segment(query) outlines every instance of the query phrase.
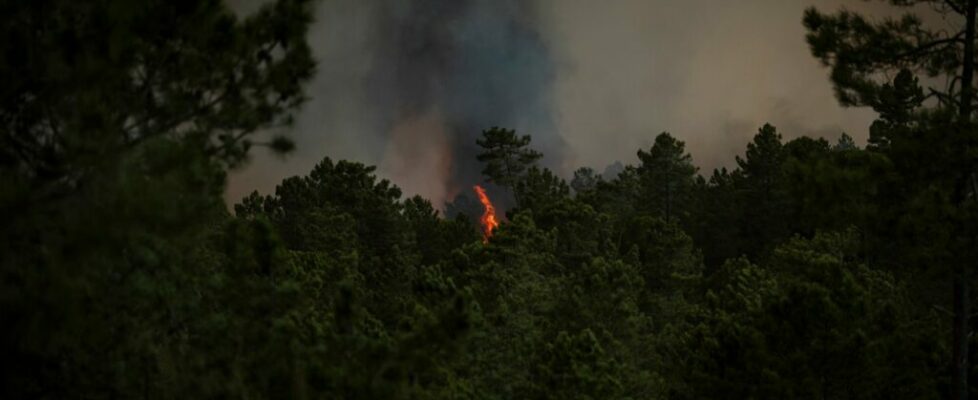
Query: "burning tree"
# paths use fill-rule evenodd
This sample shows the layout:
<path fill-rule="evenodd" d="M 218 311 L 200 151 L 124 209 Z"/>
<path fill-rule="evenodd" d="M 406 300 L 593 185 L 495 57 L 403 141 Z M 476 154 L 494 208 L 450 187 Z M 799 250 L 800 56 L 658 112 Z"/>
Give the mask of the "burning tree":
<path fill-rule="evenodd" d="M 480 222 L 483 228 L 483 242 L 487 243 L 489 238 L 491 237 L 494 229 L 498 227 L 499 224 L 497 220 L 494 207 L 482 186 L 476 185 L 472 188 L 478 196 L 480 202 L 484 208 L 484 212 L 480 218 Z"/>

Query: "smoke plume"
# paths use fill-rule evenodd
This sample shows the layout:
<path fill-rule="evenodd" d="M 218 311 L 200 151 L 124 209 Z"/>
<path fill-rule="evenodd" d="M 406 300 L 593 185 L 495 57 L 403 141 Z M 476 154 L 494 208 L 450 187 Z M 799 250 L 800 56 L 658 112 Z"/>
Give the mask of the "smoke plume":
<path fill-rule="evenodd" d="M 324 155 L 353 159 L 378 166 L 378 174 L 401 186 L 408 195 L 419 194 L 431 200 L 436 207 L 482 180 L 475 141 L 490 126 L 503 126 L 534 137 L 534 147 L 548 155 L 545 163 L 560 159 L 564 148 L 552 118 L 552 89 L 554 69 L 549 51 L 539 31 L 540 24 L 535 2 L 515 0 L 416 0 L 412 1 L 358 0 L 340 0 L 322 3 L 310 39 L 320 61 L 319 76 L 310 91 L 311 99 L 298 120 L 300 158 L 314 162 Z M 305 132 L 316 132 L 319 144 L 310 149 L 303 145 Z"/>
<path fill-rule="evenodd" d="M 787 140 L 802 135 L 823 136 L 832 141 L 844 131 L 863 143 L 874 114 L 868 109 L 841 109 L 834 100 L 826 69 L 808 53 L 800 18 L 805 8 L 813 5 L 829 12 L 844 7 L 874 15 L 894 14 L 887 2 L 828 0 L 749 0 L 733 2 L 706 0 L 332 0 L 319 3 L 309 40 L 319 62 L 318 75 L 306 90 L 311 99 L 303 108 L 291 133 L 299 147 L 285 162 L 257 152 L 250 166 L 232 175 L 228 196 L 233 203 L 255 188 L 267 193 L 286 176 L 306 173 L 324 156 L 378 165 L 378 175 L 391 180 L 409 195 L 419 194 L 431 200 L 437 208 L 482 180 L 475 142 L 482 130 L 496 125 L 534 136 L 532 146 L 545 154 L 543 164 L 566 178 L 576 167 L 589 166 L 600 172 L 613 162 L 636 164 L 636 150 L 649 147 L 658 133 L 666 130 L 685 142 L 696 163 L 706 172 L 715 167 L 730 166 L 762 123 L 773 123 Z M 262 0 L 237 0 L 240 8 L 253 8 Z"/>
<path fill-rule="evenodd" d="M 537 146 L 557 160 L 561 155 L 561 143 L 550 118 L 553 68 L 548 51 L 536 29 L 540 26 L 533 3 L 519 0 L 421 0 L 408 2 L 391 2 L 375 10 L 374 62 L 366 80 L 366 91 L 377 116 L 389 119 L 378 127 L 380 136 L 387 135 L 388 146 L 380 165 L 380 173 L 400 177 L 395 182 L 432 200 L 437 206 L 471 184 L 481 181 L 475 142 L 482 130 L 494 125 L 507 126 L 533 135 Z M 425 118 L 426 124 L 417 124 L 418 118 Z M 410 173 L 403 173 L 405 167 L 414 167 Z"/>

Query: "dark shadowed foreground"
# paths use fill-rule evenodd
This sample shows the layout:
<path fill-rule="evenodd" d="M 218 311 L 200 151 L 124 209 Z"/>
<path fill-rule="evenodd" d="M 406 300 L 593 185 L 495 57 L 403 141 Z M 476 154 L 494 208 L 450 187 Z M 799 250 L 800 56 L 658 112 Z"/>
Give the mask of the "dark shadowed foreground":
<path fill-rule="evenodd" d="M 810 9 L 802 18 L 811 52 L 830 70 L 831 84 L 843 104 L 870 107 L 879 114 L 865 149 L 845 135 L 835 143 L 807 136 L 785 142 L 775 126 L 760 126 L 732 170 L 698 171 L 683 142 L 664 132 L 636 153 L 640 162 L 607 177 L 582 167 L 569 183 L 542 166 L 529 133 L 488 126 L 472 145 L 484 180 L 516 201 L 494 228 L 478 226 L 491 213 L 487 204 L 452 204 L 445 216 L 423 197 L 402 198 L 401 190 L 362 164 L 325 158 L 305 175 L 286 179 L 269 195 L 251 194 L 227 211 L 222 198 L 227 170 L 240 165 L 257 146 L 285 154 L 294 147 L 288 137 L 268 135 L 288 126 L 315 66 L 305 39 L 311 4 L 302 0 L 279 0 L 242 19 L 218 1 L 45 0 L 33 2 L 0 1 L 0 69 L 4 77 L 0 102 L 0 305 L 5 369 L 0 386 L 3 398 L 676 399 L 838 399 L 967 398 L 974 392 L 972 291 L 978 234 L 978 135 L 974 123 L 975 0 L 913 1 L 947 17 L 937 29 L 913 17 L 886 20 Z"/>

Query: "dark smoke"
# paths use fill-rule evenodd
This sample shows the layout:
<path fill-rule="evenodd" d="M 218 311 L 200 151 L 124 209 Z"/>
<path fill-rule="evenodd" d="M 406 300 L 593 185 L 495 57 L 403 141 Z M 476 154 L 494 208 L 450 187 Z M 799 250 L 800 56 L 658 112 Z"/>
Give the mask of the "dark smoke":
<path fill-rule="evenodd" d="M 471 195 L 470 186 L 483 181 L 475 142 L 483 130 L 497 125 L 532 135 L 534 148 L 545 153 L 544 166 L 559 166 L 566 147 L 554 128 L 552 99 L 555 68 L 548 45 L 544 41 L 537 1 L 503 0 L 334 0 L 318 4 L 317 20 L 310 33 L 310 42 L 319 61 L 318 78 L 306 89 L 311 98 L 298 116 L 294 134 L 299 148 L 284 166 L 257 153 L 251 167 L 232 181 L 229 196 L 233 202 L 259 184 L 266 192 L 277 174 L 258 165 L 302 175 L 325 155 L 337 159 L 350 159 L 378 166 L 378 175 L 394 182 L 408 195 L 421 194 L 439 208 L 459 194 Z M 232 0 L 237 11 L 244 13 L 255 10 L 263 0 Z M 490 194 L 496 199 L 504 194 L 490 188 Z M 248 179 L 251 187 L 242 188 L 241 179 Z"/>
<path fill-rule="evenodd" d="M 636 150 L 649 147 L 658 133 L 667 130 L 684 142 L 702 173 L 709 175 L 713 167 L 734 167 L 734 160 L 763 123 L 774 123 L 787 140 L 802 135 L 821 135 L 832 141 L 844 131 L 863 144 L 875 114 L 869 109 L 841 109 L 834 98 L 825 68 L 809 54 L 800 19 L 805 8 L 814 5 L 829 12 L 844 7 L 880 17 L 900 12 L 883 1 L 835 0 L 749 0 L 733 2 L 710 0 L 331 0 L 319 2 L 309 40 L 319 64 L 317 76 L 306 89 L 311 99 L 297 116 L 295 128 L 288 133 L 297 140 L 297 151 L 284 162 L 257 151 L 250 166 L 232 174 L 227 197 L 232 204 L 254 189 L 267 193 L 286 176 L 305 174 L 325 156 L 379 166 L 377 175 L 395 182 L 408 195 L 421 194 L 438 207 L 458 194 L 471 194 L 470 185 L 481 181 L 474 140 L 489 126 L 503 126 L 533 136 L 533 147 L 545 154 L 543 164 L 566 178 L 581 165 L 601 170 L 610 163 L 636 164 Z M 231 0 L 240 13 L 252 12 L 263 0 Z M 501 194 L 491 190 L 494 201 Z"/>
<path fill-rule="evenodd" d="M 496 125 L 514 128 L 519 132 L 532 134 L 535 147 L 547 154 L 547 162 L 561 159 L 562 145 L 551 118 L 551 98 L 554 69 L 550 55 L 537 30 L 537 14 L 532 2 L 513 0 L 421 0 L 412 2 L 392 1 L 377 8 L 371 25 L 378 29 L 373 36 L 374 62 L 366 81 L 365 89 L 378 117 L 386 121 L 379 129 L 391 144 L 381 167 L 399 178 L 394 181 L 409 191 L 424 191 L 438 207 L 440 202 L 481 181 L 481 166 L 475 158 L 479 150 L 475 143 L 482 130 Z M 424 163 L 432 157 L 447 157 L 443 154 L 431 154 L 431 147 L 438 148 L 441 142 L 450 155 L 432 169 L 417 171 L 403 170 Z"/>

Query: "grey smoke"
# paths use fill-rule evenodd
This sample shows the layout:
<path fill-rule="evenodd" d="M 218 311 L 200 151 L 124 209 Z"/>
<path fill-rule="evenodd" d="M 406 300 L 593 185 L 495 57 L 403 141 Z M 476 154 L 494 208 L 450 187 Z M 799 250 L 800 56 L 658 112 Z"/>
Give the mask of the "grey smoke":
<path fill-rule="evenodd" d="M 233 203 L 255 188 L 267 194 L 284 177 L 306 173 L 324 156 L 378 165 L 378 173 L 399 185 L 408 194 L 422 194 L 437 206 L 481 180 L 474 142 L 483 129 L 497 125 L 533 135 L 533 146 L 545 153 L 544 164 L 567 178 L 576 167 L 589 166 L 600 172 L 615 160 L 634 165 L 637 149 L 650 147 L 656 134 L 665 130 L 685 141 L 701 171 L 708 174 L 713 167 L 729 166 L 762 124 L 770 121 L 788 139 L 803 135 L 824 136 L 831 141 L 845 131 L 863 144 L 874 113 L 865 109 L 842 109 L 833 97 L 826 70 L 808 52 L 801 21 L 803 9 L 811 4 L 830 11 L 844 6 L 873 14 L 888 8 L 886 2 L 778 0 L 717 1 L 713 0 L 335 0 L 320 2 L 309 38 L 319 61 L 318 75 L 307 89 L 311 99 L 298 116 L 292 135 L 298 143 L 297 152 L 285 161 L 259 153 L 248 167 L 232 174 L 228 197 Z"/>
<path fill-rule="evenodd" d="M 400 176 L 406 186 L 423 186 L 436 203 L 471 184 L 481 181 L 475 141 L 484 129 L 498 125 L 532 133 L 536 145 L 553 159 L 560 159 L 562 143 L 553 125 L 551 104 L 553 68 L 548 50 L 536 29 L 539 25 L 533 3 L 517 0 L 419 0 L 410 2 L 392 2 L 378 8 L 374 17 L 377 30 L 374 34 L 374 62 L 364 86 L 374 114 L 381 122 L 377 133 L 396 145 L 381 161 L 381 168 Z M 445 146 L 452 155 L 436 168 L 422 169 L 417 175 L 403 170 L 432 157 L 444 157 Z M 424 183 L 432 181 L 446 189 L 441 191 Z"/>
<path fill-rule="evenodd" d="M 487 127 L 502 126 L 533 135 L 535 147 L 547 154 L 544 165 L 557 166 L 553 161 L 562 159 L 563 143 L 554 126 L 552 103 L 554 68 L 549 50 L 540 31 L 536 3 L 516 0 L 417 0 L 413 1 L 357 0 L 338 0 L 320 3 L 310 40 L 320 62 L 319 74 L 309 89 L 311 99 L 299 116 L 295 132 L 299 151 L 286 165 L 258 154 L 250 167 L 233 177 L 229 195 L 232 200 L 256 186 L 268 191 L 268 180 L 288 169 L 290 174 L 301 174 L 324 156 L 351 159 L 379 166 L 378 174 L 392 180 L 410 194 L 423 194 L 437 206 L 481 180 L 475 141 Z M 238 9 L 255 5 L 242 3 Z"/>

